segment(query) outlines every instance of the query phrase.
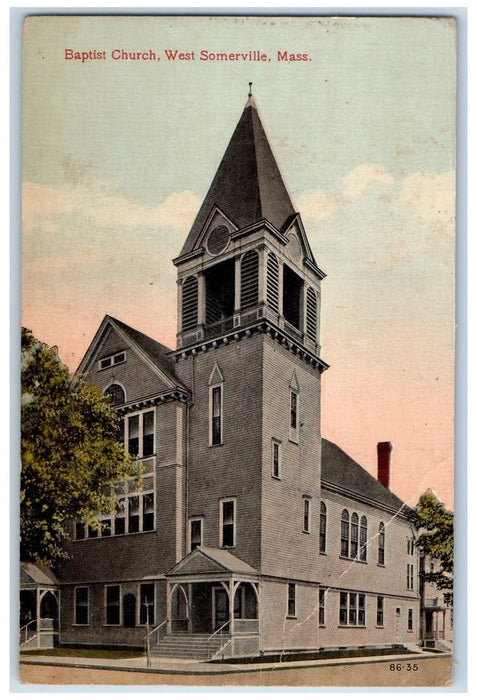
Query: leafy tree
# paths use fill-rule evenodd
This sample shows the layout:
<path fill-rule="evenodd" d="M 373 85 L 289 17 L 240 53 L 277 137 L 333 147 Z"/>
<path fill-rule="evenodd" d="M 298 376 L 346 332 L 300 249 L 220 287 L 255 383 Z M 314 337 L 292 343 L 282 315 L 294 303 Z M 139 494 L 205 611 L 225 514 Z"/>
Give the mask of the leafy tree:
<path fill-rule="evenodd" d="M 423 573 L 424 580 L 434 583 L 439 590 L 445 591 L 444 596 L 446 603 L 452 604 L 454 553 L 454 516 L 452 512 L 446 509 L 443 503 L 439 501 L 432 491 L 428 490 L 420 498 L 412 517 L 418 531 L 417 545 L 421 552 L 441 564 L 438 568 L 433 571 L 427 571 Z"/>
<path fill-rule="evenodd" d="M 72 376 L 55 351 L 36 339 L 29 330 L 22 328 L 21 345 L 21 463 L 20 496 L 20 551 L 22 560 L 51 564 L 67 555 L 65 547 L 69 533 L 69 521 L 77 518 L 99 531 L 100 525 L 98 514 L 114 512 L 118 499 L 114 489 L 121 479 L 140 479 L 139 470 L 118 441 L 119 420 L 114 409 L 97 388 L 86 383 L 83 378 Z"/>

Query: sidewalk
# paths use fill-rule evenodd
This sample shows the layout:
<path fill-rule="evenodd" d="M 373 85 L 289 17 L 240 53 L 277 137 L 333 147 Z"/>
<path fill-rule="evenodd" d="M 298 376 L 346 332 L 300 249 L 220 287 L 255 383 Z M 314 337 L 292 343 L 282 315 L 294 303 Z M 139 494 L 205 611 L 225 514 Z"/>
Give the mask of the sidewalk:
<path fill-rule="evenodd" d="M 421 651 L 417 653 L 377 656 L 368 656 L 347 658 L 303 660 L 269 663 L 259 663 L 235 664 L 203 662 L 193 660 L 161 658 L 151 658 L 151 665 L 147 667 L 147 660 L 144 656 L 121 659 L 105 659 L 74 657 L 36 656 L 20 655 L 20 664 L 43 665 L 78 668 L 85 668 L 149 673 L 153 672 L 188 675 L 217 675 L 289 668 L 289 669 L 378 663 L 383 662 L 399 664 L 415 663 L 422 658 L 451 657 L 452 653 L 442 653 L 438 654 L 426 651 Z"/>

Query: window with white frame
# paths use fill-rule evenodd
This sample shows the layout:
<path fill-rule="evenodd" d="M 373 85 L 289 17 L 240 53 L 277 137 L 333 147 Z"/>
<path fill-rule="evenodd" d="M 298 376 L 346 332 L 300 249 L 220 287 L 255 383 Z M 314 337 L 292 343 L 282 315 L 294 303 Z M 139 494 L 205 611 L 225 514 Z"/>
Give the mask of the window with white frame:
<path fill-rule="evenodd" d="M 319 606 L 318 610 L 319 618 L 319 626 L 325 626 L 325 610 L 326 594 L 326 590 L 323 588 L 319 588 Z"/>
<path fill-rule="evenodd" d="M 74 593 L 75 596 L 74 601 L 74 624 L 79 625 L 89 625 L 89 587 L 82 586 L 80 587 L 76 587 Z"/>
<path fill-rule="evenodd" d="M 384 597 L 382 596 L 377 596 L 376 624 L 379 628 L 380 627 L 384 626 Z"/>
<path fill-rule="evenodd" d="M 209 380 L 209 446 L 217 446 L 223 444 L 223 411 L 224 389 L 224 379 L 217 364 L 216 363 Z"/>
<path fill-rule="evenodd" d="M 117 406 L 121 404 L 125 403 L 125 392 L 122 386 L 116 383 L 113 383 L 105 389 L 104 394 L 107 398 L 108 397 L 112 406 Z"/>
<path fill-rule="evenodd" d="M 414 588 L 414 565 L 412 564 L 407 564 L 407 589 L 409 590 L 413 590 Z"/>
<path fill-rule="evenodd" d="M 122 363 L 126 361 L 126 351 L 121 351 L 114 354 L 105 357 L 100 359 L 98 363 L 98 366 L 100 370 L 106 369 Z"/>
<path fill-rule="evenodd" d="M 290 427 L 289 425 L 290 433 L 290 440 L 294 442 L 298 442 L 299 430 L 299 395 L 297 391 L 293 389 L 290 389 Z"/>
<path fill-rule="evenodd" d="M 413 609 L 408 609 L 408 623 L 407 628 L 408 632 L 409 632 L 413 631 Z"/>
<path fill-rule="evenodd" d="M 320 554 L 326 553 L 326 544 L 327 522 L 327 509 L 325 503 L 321 501 L 320 506 L 320 518 L 319 541 L 319 550 Z"/>
<path fill-rule="evenodd" d="M 352 592 L 340 592 L 339 619 L 339 624 L 342 626 L 365 626 L 366 622 L 366 597 L 364 594 Z"/>
<path fill-rule="evenodd" d="M 360 527 L 359 538 L 360 542 L 359 557 L 361 561 L 367 561 L 367 519 L 365 516 L 361 516 L 360 521 Z"/>
<path fill-rule="evenodd" d="M 105 597 L 106 614 L 105 616 L 107 625 L 120 625 L 120 585 L 109 585 L 111 586 L 106 586 Z"/>
<path fill-rule="evenodd" d="M 349 546 L 350 526 L 350 522 L 348 510 L 344 509 L 341 514 L 341 546 L 340 553 L 342 557 L 349 558 Z"/>
<path fill-rule="evenodd" d="M 189 548 L 191 552 L 202 544 L 203 518 L 194 518 L 189 520 L 189 538 L 190 546 Z"/>
<path fill-rule="evenodd" d="M 223 499 L 220 503 L 220 547 L 233 547 L 236 543 L 236 498 L 231 499 Z"/>
<path fill-rule="evenodd" d="M 310 512 L 311 502 L 310 497 L 304 496 L 303 499 L 303 532 L 308 533 L 310 532 Z"/>
<path fill-rule="evenodd" d="M 384 567 L 385 561 L 385 526 L 383 522 L 380 522 L 379 526 L 378 543 L 378 564 Z"/>
<path fill-rule="evenodd" d="M 149 457 L 155 454 L 154 426 L 155 420 L 155 415 L 154 410 L 149 410 L 127 416 L 125 423 L 125 427 L 127 432 L 126 439 L 129 454 L 134 457 L 139 458 Z"/>
<path fill-rule="evenodd" d="M 287 608 L 287 617 L 296 617 L 296 584 L 289 582 L 288 585 Z"/>
<path fill-rule="evenodd" d="M 271 446 L 272 448 L 271 456 L 272 464 L 272 476 L 277 479 L 281 478 L 282 463 L 281 446 L 281 441 L 274 438 L 272 438 Z"/>

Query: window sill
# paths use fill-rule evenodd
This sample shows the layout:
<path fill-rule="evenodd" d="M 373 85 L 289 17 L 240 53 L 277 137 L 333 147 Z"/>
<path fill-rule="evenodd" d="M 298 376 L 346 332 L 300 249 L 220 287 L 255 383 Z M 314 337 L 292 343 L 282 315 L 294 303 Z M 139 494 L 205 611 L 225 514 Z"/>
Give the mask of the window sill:
<path fill-rule="evenodd" d="M 350 557 L 346 557 L 342 555 L 340 555 L 339 558 L 343 560 L 355 563 L 362 564 L 368 564 L 368 562 L 367 560 L 363 560 L 356 558 Z"/>
<path fill-rule="evenodd" d="M 219 442 L 221 443 L 213 444 L 209 443 L 208 447 L 210 448 L 214 448 L 223 446 L 224 444 L 224 442 Z"/>
<path fill-rule="evenodd" d="M 302 532 L 304 534 L 305 534 L 309 535 L 310 533 L 310 531 L 308 530 L 303 529 Z"/>
<path fill-rule="evenodd" d="M 297 615 L 288 615 L 287 614 L 286 619 L 295 620 L 297 619 Z"/>
<path fill-rule="evenodd" d="M 366 629 L 366 625 L 354 625 L 350 624 L 346 625 L 342 624 L 340 624 L 339 623 L 338 628 L 353 629 Z"/>
<path fill-rule="evenodd" d="M 319 555 L 323 556 L 327 556 L 327 552 L 325 551 L 326 552 L 321 552 L 320 550 Z"/>
<path fill-rule="evenodd" d="M 281 476 L 272 474 L 273 475 L 271 475 L 273 479 L 280 481 L 282 480 L 282 477 Z"/>
<path fill-rule="evenodd" d="M 72 626 L 75 627 L 90 627 L 91 625 L 91 623 L 73 623 Z"/>
<path fill-rule="evenodd" d="M 386 568 L 385 564 L 376 563 L 378 564 L 376 565 L 380 568 Z"/>

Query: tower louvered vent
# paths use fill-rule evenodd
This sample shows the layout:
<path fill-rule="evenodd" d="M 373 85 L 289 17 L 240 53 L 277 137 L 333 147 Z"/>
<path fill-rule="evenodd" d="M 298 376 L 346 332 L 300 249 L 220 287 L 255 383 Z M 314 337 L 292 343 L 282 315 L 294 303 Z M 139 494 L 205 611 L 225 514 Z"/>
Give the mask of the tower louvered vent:
<path fill-rule="evenodd" d="M 307 291 L 307 331 L 310 337 L 316 342 L 317 328 L 317 301 L 315 292 L 310 286 Z"/>
<path fill-rule="evenodd" d="M 243 309 L 252 307 L 257 305 L 258 301 L 258 274 L 259 262 L 258 253 L 255 251 L 249 251 L 243 256 L 241 263 L 241 308 Z"/>
<path fill-rule="evenodd" d="M 273 253 L 269 253 L 267 261 L 267 302 L 271 309 L 278 313 L 279 309 L 279 270 L 278 261 L 276 257 Z"/>
<path fill-rule="evenodd" d="M 183 285 L 182 312 L 182 326 L 183 330 L 189 330 L 196 327 L 198 322 L 198 281 L 196 277 L 188 277 L 185 281 Z"/>

